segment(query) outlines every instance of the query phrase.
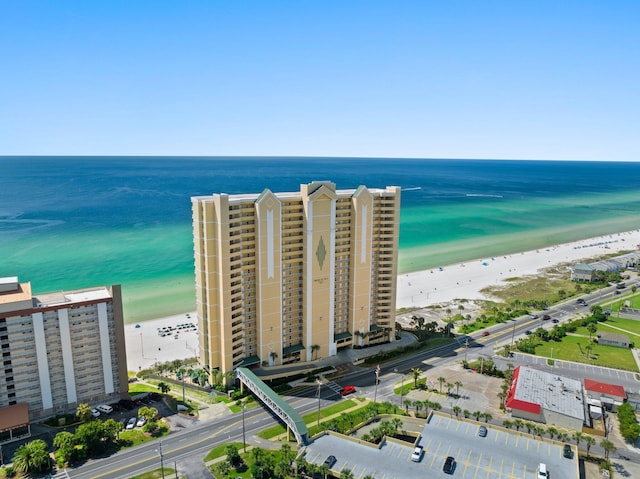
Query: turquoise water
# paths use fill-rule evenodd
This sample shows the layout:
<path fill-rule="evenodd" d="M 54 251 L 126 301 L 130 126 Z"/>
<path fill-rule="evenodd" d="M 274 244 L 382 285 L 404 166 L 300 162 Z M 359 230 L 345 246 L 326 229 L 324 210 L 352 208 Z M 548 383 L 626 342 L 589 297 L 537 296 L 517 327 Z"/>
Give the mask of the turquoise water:
<path fill-rule="evenodd" d="M 126 321 L 131 322 L 193 310 L 195 306 L 190 196 L 217 193 L 259 192 L 268 187 L 274 191 L 298 191 L 299 184 L 328 178 L 340 188 L 354 188 L 363 183 L 370 187 L 403 186 L 399 264 L 399 272 L 414 271 L 462 261 L 534 249 L 598 235 L 640 229 L 640 199 L 636 187 L 640 178 L 640 163 L 562 162 L 316 158 L 13 158 L 0 158 L 0 276 L 18 275 L 22 281 L 30 281 L 36 293 L 122 283 Z"/>

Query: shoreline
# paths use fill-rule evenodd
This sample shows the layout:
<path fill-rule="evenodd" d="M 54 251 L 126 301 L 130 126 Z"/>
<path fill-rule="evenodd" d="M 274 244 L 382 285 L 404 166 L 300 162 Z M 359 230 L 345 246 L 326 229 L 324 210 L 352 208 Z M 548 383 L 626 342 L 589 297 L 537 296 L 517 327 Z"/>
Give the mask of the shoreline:
<path fill-rule="evenodd" d="M 640 244 L 640 229 L 626 232 L 598 236 L 586 239 L 518 253 L 487 258 L 483 258 L 415 272 L 398 274 L 397 281 L 396 308 L 423 308 L 434 304 L 447 303 L 456 300 L 492 299 L 481 292 L 485 287 L 503 284 L 507 279 L 532 275 L 545 268 L 567 263 L 589 262 L 596 257 L 615 254 L 621 251 L 636 250 Z M 196 312 L 187 312 L 124 324 L 128 370 L 137 372 L 149 367 L 155 363 L 195 357 L 198 349 L 197 331 L 179 331 L 177 340 L 174 334 L 163 337 L 158 335 L 157 328 L 187 323 L 197 324 Z"/>

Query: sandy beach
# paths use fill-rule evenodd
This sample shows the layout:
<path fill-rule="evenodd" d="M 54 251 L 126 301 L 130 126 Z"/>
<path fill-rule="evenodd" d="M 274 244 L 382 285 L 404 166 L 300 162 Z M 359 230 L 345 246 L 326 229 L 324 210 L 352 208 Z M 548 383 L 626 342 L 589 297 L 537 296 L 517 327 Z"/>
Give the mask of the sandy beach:
<path fill-rule="evenodd" d="M 564 263 L 574 264 L 608 254 L 637 249 L 640 244 L 640 230 L 612 234 L 516 254 L 486 258 L 400 275 L 397 284 L 397 308 L 424 307 L 434 304 L 451 302 L 456 299 L 487 299 L 480 290 L 492 285 L 499 285 L 508 278 L 532 275 L 545 268 Z M 178 330 L 177 338 L 175 333 L 163 337 L 158 334 L 158 328 L 169 326 L 176 328 L 179 324 L 192 323 L 198 325 L 195 311 L 125 326 L 125 333 L 128 370 L 137 372 L 159 362 L 196 357 L 198 345 L 197 331 Z"/>

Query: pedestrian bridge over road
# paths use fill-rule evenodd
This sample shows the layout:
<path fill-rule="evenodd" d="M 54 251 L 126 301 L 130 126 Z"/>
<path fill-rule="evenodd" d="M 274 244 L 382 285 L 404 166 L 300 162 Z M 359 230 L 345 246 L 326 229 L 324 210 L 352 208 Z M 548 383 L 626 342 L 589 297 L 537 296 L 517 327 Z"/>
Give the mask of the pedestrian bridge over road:
<path fill-rule="evenodd" d="M 308 430 L 306 424 L 300 415 L 285 401 L 251 371 L 243 367 L 238 367 L 235 371 L 236 377 L 241 381 L 241 385 L 246 385 L 256 397 L 257 397 L 266 405 L 286 424 L 288 430 L 292 431 L 299 445 L 306 445 L 308 440 Z"/>

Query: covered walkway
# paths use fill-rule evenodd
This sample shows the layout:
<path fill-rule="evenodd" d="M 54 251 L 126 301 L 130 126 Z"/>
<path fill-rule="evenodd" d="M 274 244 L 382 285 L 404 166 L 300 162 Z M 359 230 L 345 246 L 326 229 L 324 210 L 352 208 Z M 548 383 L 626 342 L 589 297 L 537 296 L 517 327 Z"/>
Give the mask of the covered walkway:
<path fill-rule="evenodd" d="M 238 367 L 235 371 L 236 377 L 240 380 L 242 385 L 248 387 L 256 397 L 260 399 L 267 406 L 286 424 L 288 429 L 292 431 L 297 441 L 301 445 L 306 445 L 308 440 L 308 430 L 306 424 L 302 418 L 293 408 L 252 372 L 248 369 L 243 367 Z"/>

